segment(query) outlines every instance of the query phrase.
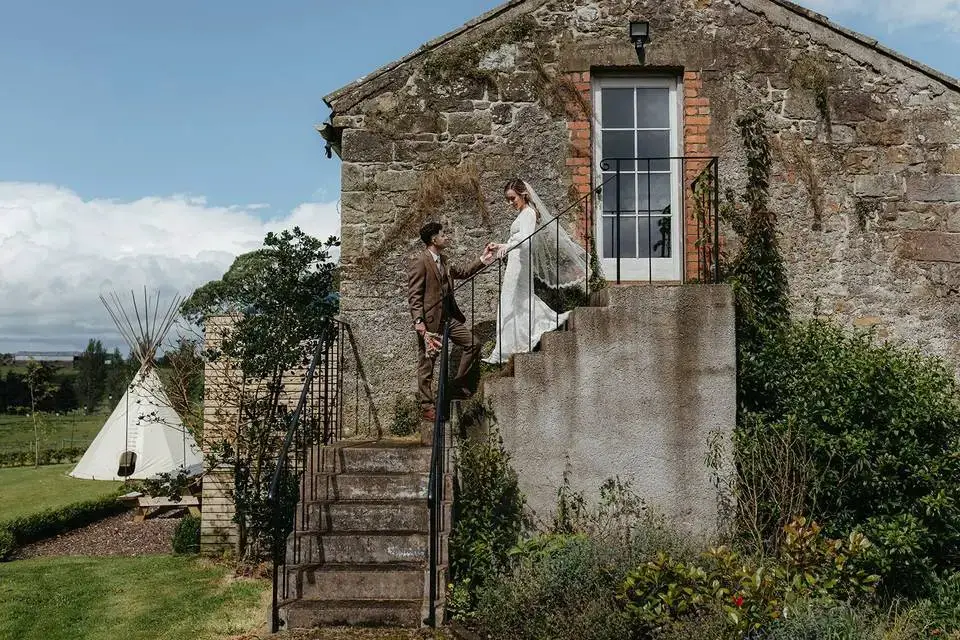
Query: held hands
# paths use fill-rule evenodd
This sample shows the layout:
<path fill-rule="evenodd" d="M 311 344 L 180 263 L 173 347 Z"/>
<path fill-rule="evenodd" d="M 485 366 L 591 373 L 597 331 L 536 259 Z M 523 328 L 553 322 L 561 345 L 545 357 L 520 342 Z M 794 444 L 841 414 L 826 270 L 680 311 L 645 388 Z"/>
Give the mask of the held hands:
<path fill-rule="evenodd" d="M 485 264 L 490 264 L 494 258 L 502 259 L 507 254 L 507 245 L 490 242 L 486 245 L 483 256 L 481 260 Z"/>

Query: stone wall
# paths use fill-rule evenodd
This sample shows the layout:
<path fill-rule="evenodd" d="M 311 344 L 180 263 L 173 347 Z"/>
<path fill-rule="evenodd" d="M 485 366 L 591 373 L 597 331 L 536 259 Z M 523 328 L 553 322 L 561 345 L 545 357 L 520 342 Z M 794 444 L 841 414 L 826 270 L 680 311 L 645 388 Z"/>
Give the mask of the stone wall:
<path fill-rule="evenodd" d="M 595 184 L 590 155 L 596 127 L 589 102 L 591 80 L 607 73 L 669 73 L 683 82 L 684 153 L 719 155 L 722 188 L 742 192 L 746 173 L 736 119 L 748 106 L 767 104 L 774 138 L 775 159 L 771 205 L 778 216 L 797 313 L 829 313 L 847 326 L 875 326 L 880 335 L 923 344 L 929 352 L 959 361 L 960 297 L 960 101 L 956 84 L 918 64 L 902 60 L 785 2 L 766 0 L 531 0 L 508 3 L 452 38 L 435 41 L 411 57 L 327 97 L 342 134 L 343 315 L 351 321 L 382 415 L 390 415 L 394 394 L 413 392 L 415 344 L 406 307 L 405 268 L 419 248 L 415 230 L 426 217 L 442 221 L 455 242 L 454 257 L 466 259 L 476 254 L 485 241 L 506 239 L 513 215 L 502 202 L 502 183 L 517 175 L 529 180 L 555 208 L 574 203 Z M 495 315 L 495 272 L 458 300 L 489 326 Z M 630 19 L 650 20 L 652 39 L 642 68 L 626 33 Z M 572 231 L 582 227 L 587 207 L 575 207 L 582 213 L 569 221 Z M 692 271 L 690 224 L 687 220 L 687 277 Z"/>
<path fill-rule="evenodd" d="M 713 481 L 728 475 L 730 446 L 736 418 L 736 359 L 733 296 L 727 285 L 640 286 L 605 289 L 606 306 L 576 309 L 572 317 L 572 330 L 548 337 L 540 352 L 517 356 L 514 377 L 501 377 L 484 388 L 534 522 L 549 526 L 557 513 L 558 493 L 563 486 L 594 502 L 604 481 L 619 477 L 657 514 L 665 516 L 679 530 L 709 538 L 718 533 L 720 503 L 730 497 L 720 495 Z"/>

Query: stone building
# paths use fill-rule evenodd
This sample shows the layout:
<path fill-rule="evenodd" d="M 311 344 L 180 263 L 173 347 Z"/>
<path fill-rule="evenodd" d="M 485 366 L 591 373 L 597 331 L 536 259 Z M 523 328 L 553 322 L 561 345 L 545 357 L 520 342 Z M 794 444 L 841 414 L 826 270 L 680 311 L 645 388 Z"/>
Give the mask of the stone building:
<path fill-rule="evenodd" d="M 957 81 L 786 0 L 513 0 L 326 97 L 333 114 L 320 131 L 342 159 L 342 311 L 352 324 L 382 412 L 390 412 L 395 393 L 412 392 L 415 350 L 405 299 L 405 261 L 419 248 L 415 231 L 425 218 L 443 221 L 461 258 L 473 257 L 486 240 L 504 241 L 513 216 L 503 202 L 502 185 L 514 175 L 527 179 L 558 212 L 587 196 L 569 223 L 597 246 L 608 282 L 614 278 L 611 217 L 617 190 L 621 199 L 621 281 L 690 281 L 698 278 L 697 233 L 690 207 L 677 206 L 694 170 L 680 163 L 623 166 L 624 187 L 608 182 L 597 199 L 588 196 L 613 170 L 604 157 L 718 156 L 721 191 L 742 192 L 746 170 L 736 119 L 753 105 L 765 106 L 774 135 L 772 206 L 778 217 L 796 312 L 833 314 L 847 326 L 876 327 L 880 335 L 922 344 L 929 352 L 960 361 L 960 119 Z M 496 274 L 459 298 L 482 322 L 494 319 Z M 631 21 L 650 23 L 642 62 L 628 32 Z M 648 232 L 655 243 L 664 222 L 673 230 L 666 253 L 648 247 Z"/>

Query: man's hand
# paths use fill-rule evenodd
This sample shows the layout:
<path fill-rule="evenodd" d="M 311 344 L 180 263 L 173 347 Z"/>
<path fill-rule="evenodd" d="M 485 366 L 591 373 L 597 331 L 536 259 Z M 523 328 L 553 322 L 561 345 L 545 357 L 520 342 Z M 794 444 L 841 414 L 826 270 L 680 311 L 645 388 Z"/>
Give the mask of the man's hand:
<path fill-rule="evenodd" d="M 421 320 L 414 325 L 415 330 L 423 337 L 426 331 L 426 327 L 425 325 Z"/>
<path fill-rule="evenodd" d="M 494 261 L 495 257 L 495 249 L 490 248 L 493 243 L 488 243 L 483 252 L 480 258 L 481 263 L 485 265 L 489 265 Z"/>

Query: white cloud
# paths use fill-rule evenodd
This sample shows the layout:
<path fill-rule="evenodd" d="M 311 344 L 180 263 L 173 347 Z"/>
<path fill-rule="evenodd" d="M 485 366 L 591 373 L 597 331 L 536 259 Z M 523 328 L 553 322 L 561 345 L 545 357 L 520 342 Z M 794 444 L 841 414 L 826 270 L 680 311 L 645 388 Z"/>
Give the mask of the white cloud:
<path fill-rule="evenodd" d="M 130 289 L 162 290 L 161 299 L 169 300 L 174 291 L 187 296 L 199 285 L 221 276 L 237 255 L 260 247 L 265 233 L 299 226 L 308 233 L 322 239 L 339 234 L 339 215 L 336 203 L 303 203 L 284 217 L 264 222 L 257 214 L 263 205 L 217 207 L 208 205 L 202 197 L 150 197 L 130 202 L 107 200 L 85 200 L 68 189 L 46 184 L 0 182 L 0 353 L 28 349 L 59 350 L 82 349 L 90 337 L 107 337 L 111 345 L 121 342 L 97 295 L 115 290 L 128 296 Z"/>
<path fill-rule="evenodd" d="M 901 0 L 799 0 L 803 5 L 832 17 L 853 16 L 869 17 L 893 30 L 900 28 L 928 25 L 934 25 L 951 30 L 960 31 L 960 0 L 922 0 L 918 2 L 912 2 Z"/>

